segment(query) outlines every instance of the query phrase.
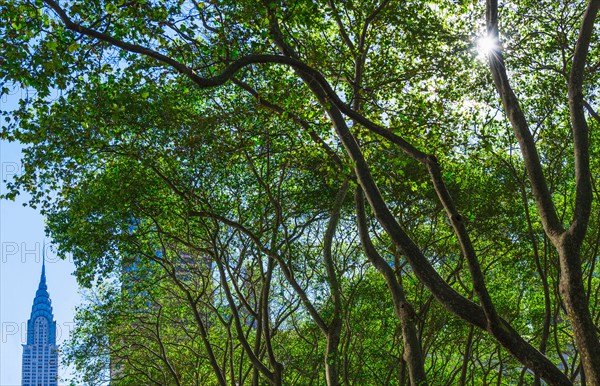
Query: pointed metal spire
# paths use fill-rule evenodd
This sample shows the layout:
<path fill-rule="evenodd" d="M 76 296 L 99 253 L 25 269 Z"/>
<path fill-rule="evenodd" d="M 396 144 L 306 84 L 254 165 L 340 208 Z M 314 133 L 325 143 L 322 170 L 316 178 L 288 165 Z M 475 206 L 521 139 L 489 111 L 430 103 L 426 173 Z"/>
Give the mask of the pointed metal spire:
<path fill-rule="evenodd" d="M 42 265 L 42 269 L 39 286 L 38 289 L 48 290 L 47 289 L 46 281 L 45 268 L 45 240 L 43 241 L 42 254 L 43 261 Z"/>

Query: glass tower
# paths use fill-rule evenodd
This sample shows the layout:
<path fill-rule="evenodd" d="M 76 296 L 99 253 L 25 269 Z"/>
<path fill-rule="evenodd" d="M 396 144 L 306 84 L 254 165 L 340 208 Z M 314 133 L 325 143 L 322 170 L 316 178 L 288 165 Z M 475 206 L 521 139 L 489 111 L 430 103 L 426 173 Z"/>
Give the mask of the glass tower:
<path fill-rule="evenodd" d="M 22 386 L 58 386 L 58 348 L 56 344 L 56 323 L 53 316 L 50 297 L 47 289 L 45 271 L 45 261 L 42 266 L 42 271 L 39 285 L 34 299 L 30 318 L 27 323 L 27 344 L 23 345 L 22 370 Z"/>

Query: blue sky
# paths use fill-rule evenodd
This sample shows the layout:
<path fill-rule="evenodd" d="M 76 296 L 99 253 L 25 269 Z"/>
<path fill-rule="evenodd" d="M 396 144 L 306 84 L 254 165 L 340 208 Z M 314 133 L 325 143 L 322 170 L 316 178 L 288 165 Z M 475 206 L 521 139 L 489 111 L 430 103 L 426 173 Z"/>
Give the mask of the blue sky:
<path fill-rule="evenodd" d="M 44 239 L 46 243 L 46 272 L 48 288 L 51 297 L 54 314 L 57 325 L 57 340 L 59 344 L 65 340 L 73 326 L 74 309 L 82 301 L 73 275 L 74 265 L 71 260 L 59 260 L 51 248 L 51 240 L 45 238 L 44 227 L 44 219 L 39 212 L 29 207 L 24 207 L 23 203 L 27 201 L 27 196 L 19 196 L 16 202 L 0 200 L 0 324 L 1 328 L 0 351 L 0 386 L 17 386 L 21 384 L 21 368 L 22 344 L 26 342 L 26 325 L 40 278 L 42 250 Z M 0 170 L 2 175 L 0 181 L 4 181 L 20 171 L 21 145 L 0 140 Z M 22 92 L 18 90 L 11 96 L 0 99 L 0 110 L 11 110 Z M 70 377 L 68 369 L 62 368 L 59 373 L 61 377 Z M 0 190 L 4 194 L 5 186 L 1 183 Z"/>

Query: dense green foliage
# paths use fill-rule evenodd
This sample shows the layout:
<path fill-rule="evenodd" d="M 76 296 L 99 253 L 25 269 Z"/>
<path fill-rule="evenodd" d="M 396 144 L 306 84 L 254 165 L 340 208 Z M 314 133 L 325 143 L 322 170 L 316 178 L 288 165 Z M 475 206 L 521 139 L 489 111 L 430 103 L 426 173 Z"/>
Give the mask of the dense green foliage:
<path fill-rule="evenodd" d="M 282 384 L 286 385 L 527 384 L 595 384 L 600 314 L 600 153 L 598 105 L 600 49 L 593 10 L 599 1 L 509 1 L 499 6 L 501 48 L 493 47 L 487 57 L 475 48 L 487 29 L 493 37 L 495 2 L 451 1 L 210 1 L 0 0 L 0 77 L 5 95 L 13 86 L 32 90 L 16 111 L 5 112 L 1 138 L 24 143 L 24 173 L 9 183 L 8 199 L 25 190 L 47 218 L 48 230 L 62 255 L 73 254 L 79 281 L 91 295 L 78 311 L 77 329 L 65 352 L 85 384 L 132 385 Z M 581 28 L 591 18 L 591 33 Z M 535 178 L 538 165 L 544 181 Z"/>

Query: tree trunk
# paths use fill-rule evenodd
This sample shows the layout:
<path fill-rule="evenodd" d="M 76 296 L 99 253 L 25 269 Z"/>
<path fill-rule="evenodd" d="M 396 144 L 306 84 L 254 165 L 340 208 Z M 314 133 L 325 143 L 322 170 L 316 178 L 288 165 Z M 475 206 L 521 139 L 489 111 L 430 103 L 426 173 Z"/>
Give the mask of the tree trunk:
<path fill-rule="evenodd" d="M 581 361 L 587 382 L 592 385 L 600 385 L 600 343 L 597 335 L 595 326 L 589 311 L 589 306 L 582 278 L 580 252 L 578 248 L 577 249 L 567 233 L 561 239 L 560 245 L 558 246 L 559 258 L 561 268 L 560 287 L 560 291 L 564 302 L 565 308 L 569 317 L 578 349 L 581 357 Z"/>
<path fill-rule="evenodd" d="M 340 356 L 338 350 L 341 333 L 341 321 L 335 320 L 329 327 L 329 331 L 326 338 L 326 344 L 325 367 L 327 386 L 339 386 L 339 372 Z"/>

